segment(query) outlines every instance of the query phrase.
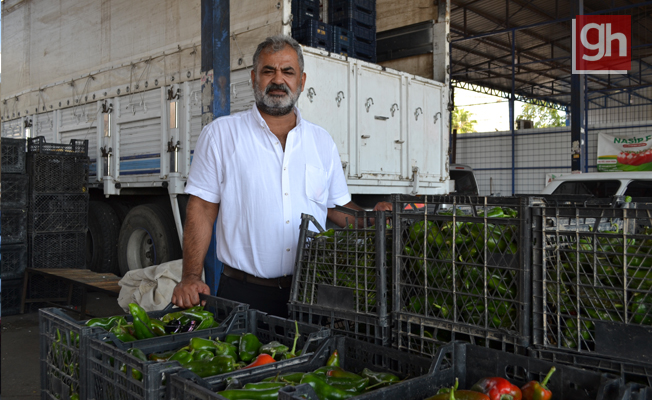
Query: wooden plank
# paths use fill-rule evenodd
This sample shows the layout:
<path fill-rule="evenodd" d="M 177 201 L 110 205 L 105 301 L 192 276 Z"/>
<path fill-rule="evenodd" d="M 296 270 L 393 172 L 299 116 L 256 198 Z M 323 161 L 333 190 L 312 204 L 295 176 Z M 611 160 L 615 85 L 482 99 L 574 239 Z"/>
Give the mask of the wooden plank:
<path fill-rule="evenodd" d="M 436 1 L 430 0 L 416 0 L 406 1 L 384 0 L 377 0 L 376 3 L 377 16 L 376 20 L 377 28 L 377 32 L 381 32 L 387 30 L 401 27 L 429 20 L 437 20 L 437 10 Z"/>
<path fill-rule="evenodd" d="M 429 53 L 420 55 L 408 57 L 387 61 L 380 63 L 384 67 L 398 70 L 430 79 L 433 79 L 433 55 Z"/>
<path fill-rule="evenodd" d="M 118 283 L 121 278 L 113 274 L 107 273 L 96 273 L 89 270 L 81 269 L 30 269 L 27 271 L 31 274 L 35 273 L 62 279 L 67 281 L 108 292 L 115 293 L 119 293 L 120 287 Z"/>

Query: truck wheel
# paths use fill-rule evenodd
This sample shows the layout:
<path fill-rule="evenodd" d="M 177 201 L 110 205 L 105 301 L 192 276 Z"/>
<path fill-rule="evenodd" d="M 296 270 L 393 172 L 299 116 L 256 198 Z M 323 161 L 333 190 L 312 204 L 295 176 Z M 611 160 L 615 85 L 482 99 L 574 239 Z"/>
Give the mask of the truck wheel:
<path fill-rule="evenodd" d="M 129 211 L 122 224 L 120 231 L 118 243 L 118 259 L 120 271 L 122 275 L 129 271 L 148 267 L 181 258 L 181 250 L 177 231 L 170 212 L 158 205 L 152 204 L 146 204 L 135 207 Z"/>
<path fill-rule="evenodd" d="M 97 201 L 90 201 L 89 206 L 88 227 L 86 239 L 86 262 L 87 268 L 94 272 L 119 274 L 117 251 L 118 247 L 118 237 L 120 229 L 120 222 L 112 207 L 105 203 Z"/>

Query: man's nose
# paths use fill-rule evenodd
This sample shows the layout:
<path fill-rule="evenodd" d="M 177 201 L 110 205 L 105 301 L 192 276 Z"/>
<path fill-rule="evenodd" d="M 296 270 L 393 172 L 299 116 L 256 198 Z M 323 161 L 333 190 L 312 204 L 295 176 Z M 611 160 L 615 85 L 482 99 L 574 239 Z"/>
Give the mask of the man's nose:
<path fill-rule="evenodd" d="M 272 79 L 272 82 L 280 84 L 284 83 L 284 77 L 282 71 L 278 70 L 277 70 L 274 75 Z"/>

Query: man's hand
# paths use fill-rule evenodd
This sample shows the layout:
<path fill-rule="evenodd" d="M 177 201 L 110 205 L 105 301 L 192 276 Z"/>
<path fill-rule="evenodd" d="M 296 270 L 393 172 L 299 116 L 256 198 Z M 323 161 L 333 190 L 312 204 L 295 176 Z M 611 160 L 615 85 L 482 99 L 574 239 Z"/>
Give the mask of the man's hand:
<path fill-rule="evenodd" d="M 386 202 L 383 201 L 379 202 L 378 202 L 374 208 L 373 211 L 392 211 L 392 205 L 390 202 Z"/>
<path fill-rule="evenodd" d="M 172 303 L 182 308 L 189 308 L 199 304 L 200 302 L 199 293 L 210 294 L 210 289 L 199 277 L 192 275 L 194 276 L 185 277 L 180 281 L 174 289 L 172 299 Z"/>

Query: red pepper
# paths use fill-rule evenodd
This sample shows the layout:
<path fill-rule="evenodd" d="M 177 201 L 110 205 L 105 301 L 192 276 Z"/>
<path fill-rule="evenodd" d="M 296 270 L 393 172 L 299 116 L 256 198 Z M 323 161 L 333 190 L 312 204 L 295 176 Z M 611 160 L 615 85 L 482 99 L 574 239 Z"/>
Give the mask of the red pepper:
<path fill-rule="evenodd" d="M 490 378 L 486 378 L 479 380 L 476 384 L 471 387 L 471 390 L 483 393 L 489 396 L 490 400 L 522 400 L 522 394 L 520 388 L 512 384 L 504 378 L 496 377 L 492 377 Z"/>
<path fill-rule="evenodd" d="M 272 363 L 276 361 L 271 355 L 263 353 L 260 353 L 253 362 L 246 366 L 241 369 L 244 369 L 251 368 L 268 364 Z"/>
<path fill-rule="evenodd" d="M 546 386 L 551 376 L 555 371 L 555 367 L 552 367 L 546 376 L 544 380 L 540 383 L 536 381 L 531 381 L 522 387 L 521 389 L 523 396 L 523 400 L 550 400 L 552 397 L 552 393 Z"/>

